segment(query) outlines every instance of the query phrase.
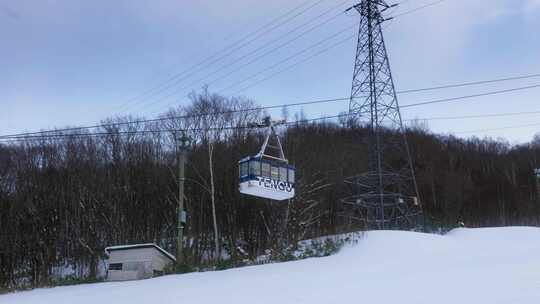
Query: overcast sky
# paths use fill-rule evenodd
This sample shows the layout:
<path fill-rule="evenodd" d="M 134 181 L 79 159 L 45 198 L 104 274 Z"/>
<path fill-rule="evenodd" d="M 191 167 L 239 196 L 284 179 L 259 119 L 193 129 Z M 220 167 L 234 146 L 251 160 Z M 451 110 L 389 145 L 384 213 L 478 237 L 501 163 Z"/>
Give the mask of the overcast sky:
<path fill-rule="evenodd" d="M 110 116 L 128 114 L 151 117 L 176 104 L 187 103 L 186 94 L 208 84 L 211 91 L 227 95 L 234 94 L 247 96 L 264 105 L 349 96 L 355 47 L 355 28 L 351 27 L 359 18 L 353 13 L 336 15 L 355 2 L 339 0 L 232 0 L 228 1 L 202 0 L 105 1 L 101 0 L 0 0 L 0 134 L 93 123 Z M 540 73 L 540 0 L 448 0 L 415 12 L 401 16 L 385 24 L 385 36 L 397 89 L 402 90 L 473 81 Z M 473 99 L 462 102 L 403 109 L 403 119 L 492 114 L 540 110 L 540 88 Z M 433 131 L 466 137 L 471 135 L 501 137 L 515 143 L 529 141 L 540 129 L 540 114 L 456 120 L 434 120 L 427 122 Z M 539 78 L 398 96 L 401 105 L 429 100 L 539 84 Z M 185 76 L 167 90 L 154 92 L 142 100 L 134 98 L 217 52 L 224 58 Z M 264 32 L 256 40 L 243 39 L 244 46 L 233 52 L 221 50 L 295 8 L 289 21 Z M 311 106 L 304 109 L 310 118 L 336 114 L 348 108 L 347 102 Z M 404 0 L 390 15 L 398 15 L 436 0 Z M 323 22 L 324 24 L 285 46 L 247 65 L 251 60 Z M 257 82 L 339 42 L 342 43 L 265 81 Z M 288 61 L 283 60 L 329 37 L 334 37 Z M 536 124 L 537 126 L 492 131 L 474 131 L 479 130 Z M 283 64 L 259 74 L 279 62 Z"/>

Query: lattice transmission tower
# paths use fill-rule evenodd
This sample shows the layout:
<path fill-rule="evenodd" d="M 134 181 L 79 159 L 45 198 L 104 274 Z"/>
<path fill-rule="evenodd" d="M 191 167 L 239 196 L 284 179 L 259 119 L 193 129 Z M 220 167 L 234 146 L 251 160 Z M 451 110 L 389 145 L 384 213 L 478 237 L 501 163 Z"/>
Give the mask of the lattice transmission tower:
<path fill-rule="evenodd" d="M 381 25 L 386 20 L 382 13 L 395 5 L 388 5 L 384 0 L 363 0 L 347 10 L 356 10 L 360 16 L 360 22 L 349 109 L 349 115 L 352 123 L 367 130 L 366 143 L 368 147 L 368 157 L 367 172 L 346 179 L 353 189 L 353 195 L 344 199 L 343 203 L 354 207 L 354 217 L 362 221 L 370 229 L 411 229 L 418 225 L 417 221 L 421 212 L 420 203 L 414 170 L 396 95 Z"/>

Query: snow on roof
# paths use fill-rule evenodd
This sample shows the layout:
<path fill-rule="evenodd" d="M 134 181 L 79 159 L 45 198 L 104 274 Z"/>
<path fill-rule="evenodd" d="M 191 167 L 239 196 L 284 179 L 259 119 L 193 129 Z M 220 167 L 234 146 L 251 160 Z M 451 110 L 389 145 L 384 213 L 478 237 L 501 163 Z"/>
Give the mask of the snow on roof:
<path fill-rule="evenodd" d="M 163 254 L 169 258 L 174 261 L 176 261 L 176 258 L 171 254 L 162 248 L 157 245 L 153 243 L 144 243 L 142 244 L 121 245 L 119 245 L 106 247 L 105 250 L 106 254 L 109 255 L 109 251 L 122 250 L 136 249 L 143 248 L 147 248 L 151 247 L 156 249 Z"/>

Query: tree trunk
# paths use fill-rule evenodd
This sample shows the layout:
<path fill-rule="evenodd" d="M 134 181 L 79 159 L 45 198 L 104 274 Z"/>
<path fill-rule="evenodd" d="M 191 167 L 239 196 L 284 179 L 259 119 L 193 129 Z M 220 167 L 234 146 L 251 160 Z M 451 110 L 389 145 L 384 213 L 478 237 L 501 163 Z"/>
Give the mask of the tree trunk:
<path fill-rule="evenodd" d="M 221 254 L 219 244 L 219 235 L 218 230 L 216 210 L 215 199 L 215 187 L 214 183 L 213 162 L 213 144 L 209 142 L 208 147 L 209 164 L 210 176 L 211 194 L 212 214 L 213 218 L 214 234 L 215 252 L 218 262 L 221 258 Z"/>

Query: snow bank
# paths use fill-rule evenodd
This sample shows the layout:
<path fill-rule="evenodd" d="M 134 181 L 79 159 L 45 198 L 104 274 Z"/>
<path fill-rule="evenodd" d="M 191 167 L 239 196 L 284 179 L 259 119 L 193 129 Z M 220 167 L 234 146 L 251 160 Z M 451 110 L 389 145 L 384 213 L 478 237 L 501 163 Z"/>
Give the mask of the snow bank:
<path fill-rule="evenodd" d="M 375 301 L 379 303 L 438 303 L 485 303 L 540 304 L 540 228 L 512 227 L 507 228 L 473 229 L 456 229 L 444 236 L 410 232 L 384 231 L 368 232 L 356 245 L 347 247 L 334 256 L 292 262 L 249 267 L 221 271 L 169 276 L 141 281 L 90 284 L 37 290 L 4 295 L 0 296 L 0 303 L 83 304 L 107 303 L 124 304 L 151 303 L 233 303 L 237 304 L 272 303 L 369 303 Z"/>

